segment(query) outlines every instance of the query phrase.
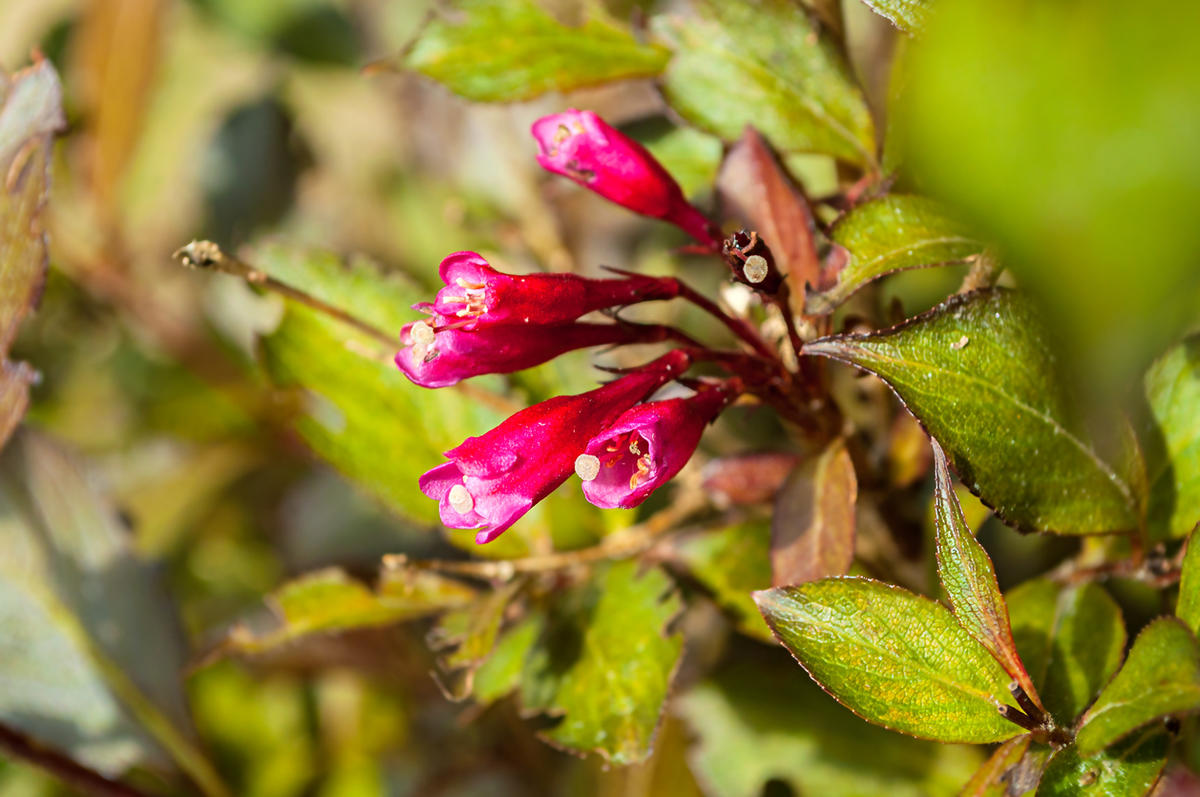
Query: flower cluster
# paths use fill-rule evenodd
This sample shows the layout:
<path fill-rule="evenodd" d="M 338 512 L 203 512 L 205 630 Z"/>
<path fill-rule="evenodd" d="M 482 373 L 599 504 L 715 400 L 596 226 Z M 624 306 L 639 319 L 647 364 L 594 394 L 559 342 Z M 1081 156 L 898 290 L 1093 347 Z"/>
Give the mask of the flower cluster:
<path fill-rule="evenodd" d="M 432 302 L 414 306 L 428 317 L 404 326 L 396 364 L 413 383 L 430 388 L 445 387 L 475 375 L 513 372 L 544 363 L 568 351 L 589 347 L 670 341 L 681 345 L 643 366 L 621 371 L 613 381 L 579 395 L 555 397 L 517 412 L 494 429 L 446 452 L 447 461 L 424 474 L 419 483 L 424 494 L 438 502 L 442 522 L 450 528 L 477 529 L 476 542 L 491 542 L 574 473 L 580 477 L 585 498 L 600 508 L 634 508 L 679 472 L 694 454 L 706 426 L 744 392 L 770 401 L 780 393 L 777 381 L 788 377 L 779 358 L 750 325 L 727 314 L 678 279 L 619 272 L 620 278 L 591 279 L 569 274 L 510 275 L 497 271 L 475 252 L 457 252 L 444 259 L 439 272 L 444 285 Z M 573 110 L 539 119 L 532 127 L 540 164 L 633 211 L 675 224 L 709 251 L 729 257 L 729 246 L 714 223 L 686 200 L 678 184 L 646 149 L 590 112 Z M 689 300 L 716 317 L 742 339 L 748 350 L 720 351 L 703 346 L 673 327 L 620 321 L 615 312 L 629 305 L 679 298 Z M 724 377 L 687 378 L 685 371 L 704 360 L 728 372 Z M 690 396 L 651 400 L 654 393 L 673 380 L 693 389 Z M 609 311 L 610 318 L 599 323 L 580 320 L 594 311 Z M 769 252 L 756 249 L 746 257 L 769 257 Z"/>

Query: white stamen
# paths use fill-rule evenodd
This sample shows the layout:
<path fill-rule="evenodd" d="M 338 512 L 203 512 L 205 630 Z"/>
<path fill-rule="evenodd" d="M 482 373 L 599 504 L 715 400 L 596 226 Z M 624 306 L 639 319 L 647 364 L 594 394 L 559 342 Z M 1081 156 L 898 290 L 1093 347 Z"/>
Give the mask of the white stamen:
<path fill-rule="evenodd" d="M 474 501 L 472 496 L 465 486 L 460 484 L 452 487 L 449 492 L 449 502 L 452 508 L 460 514 L 466 514 L 472 511 L 474 506 Z"/>
<path fill-rule="evenodd" d="M 410 335 L 414 343 L 424 345 L 428 345 L 433 343 L 436 335 L 432 327 L 427 323 L 423 321 L 418 321 L 410 328 Z"/>
<path fill-rule="evenodd" d="M 576 458 L 574 466 L 576 474 L 584 481 L 592 481 L 598 477 L 601 463 L 598 457 L 586 453 L 580 455 Z"/>
<path fill-rule="evenodd" d="M 763 282 L 767 277 L 769 273 L 769 266 L 767 261 L 762 255 L 752 255 L 745 259 L 743 266 L 743 274 L 749 282 L 756 284 Z"/>

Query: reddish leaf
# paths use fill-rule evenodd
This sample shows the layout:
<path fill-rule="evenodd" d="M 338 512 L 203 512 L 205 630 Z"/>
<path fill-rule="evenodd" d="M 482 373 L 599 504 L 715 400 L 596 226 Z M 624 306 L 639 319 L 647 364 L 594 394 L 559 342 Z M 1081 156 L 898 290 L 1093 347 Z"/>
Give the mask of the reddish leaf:
<path fill-rule="evenodd" d="M 799 458 L 794 454 L 779 452 L 758 452 L 715 459 L 706 465 L 703 472 L 703 485 L 705 490 L 732 504 L 748 504 L 764 502 L 773 498 L 797 463 Z"/>
<path fill-rule="evenodd" d="M 779 268 L 790 277 L 791 284 L 803 295 L 802 287 L 808 282 L 817 283 L 819 262 L 814 241 L 814 223 L 809 207 L 803 196 L 780 165 L 764 138 L 753 127 L 747 127 L 738 142 L 731 148 L 722 165 L 716 184 L 724 209 L 747 224 L 768 244 Z"/>
<path fill-rule="evenodd" d="M 967 631 L 989 651 L 1035 703 L 1041 705 L 1037 692 L 1017 652 L 1011 629 L 1007 607 L 998 586 L 994 567 L 986 551 L 974 537 L 966 521 L 952 483 L 946 457 L 939 444 L 931 439 L 935 469 L 935 511 L 936 547 L 939 577 L 949 597 L 955 616 Z"/>
<path fill-rule="evenodd" d="M 853 464 L 840 437 L 814 458 L 805 461 L 791 474 L 778 495 L 772 525 L 771 554 L 774 586 L 797 584 L 829 576 L 845 575 L 853 561 L 855 533 L 855 508 L 857 496 L 857 482 Z"/>

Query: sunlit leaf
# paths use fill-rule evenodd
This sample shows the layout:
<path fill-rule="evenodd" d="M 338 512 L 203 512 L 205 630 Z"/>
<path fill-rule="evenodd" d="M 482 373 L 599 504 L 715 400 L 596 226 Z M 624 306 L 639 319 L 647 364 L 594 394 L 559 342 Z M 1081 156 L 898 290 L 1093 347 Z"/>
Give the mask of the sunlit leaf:
<path fill-rule="evenodd" d="M 1120 665 L 1124 651 L 1126 634 L 1119 607 L 1102 587 L 1092 583 L 1066 588 L 1042 578 L 1024 583 L 1006 595 L 1012 630 L 1018 651 L 1047 709 L 1062 724 L 1071 725 L 1078 715 L 1094 698 Z"/>
<path fill-rule="evenodd" d="M 691 753 L 692 768 L 708 794 L 718 797 L 759 797 L 770 780 L 787 782 L 796 794 L 817 794 L 832 797 L 858 797 L 871 794 L 886 794 L 898 797 L 954 796 L 980 759 L 972 748 L 917 740 L 867 725 L 830 699 L 799 673 L 762 662 L 742 662 L 724 669 L 682 696 L 679 710 L 698 741 Z"/>
<path fill-rule="evenodd" d="M 1170 350 L 1151 367 L 1145 376 L 1145 393 L 1163 446 L 1148 475 L 1150 483 L 1150 504 L 1148 522 L 1159 537 L 1178 537 L 1188 534 L 1200 521 L 1200 336 L 1192 336 Z"/>
<path fill-rule="evenodd" d="M 1040 702 L 1037 691 L 1019 656 L 1013 637 L 1007 607 L 999 588 L 994 566 L 985 549 L 975 538 L 967 523 L 955 492 L 944 453 L 936 441 L 932 441 L 935 472 L 935 490 L 934 497 L 936 552 L 939 578 L 948 596 L 955 616 L 972 637 L 986 648 L 1034 701 Z"/>
<path fill-rule="evenodd" d="M 515 579 L 488 593 L 472 604 L 449 612 L 442 616 L 428 636 L 429 646 L 439 649 L 453 646 L 453 651 L 442 657 L 439 663 L 452 679 L 447 687 L 448 694 L 455 699 L 464 699 L 472 693 L 472 685 L 476 669 L 493 651 L 509 605 L 523 584 Z"/>
<path fill-rule="evenodd" d="M 1107 746 L 1136 728 L 1165 715 L 1194 711 L 1200 707 L 1200 650 L 1192 633 L 1176 618 L 1163 617 L 1150 624 L 1136 638 L 1124 664 L 1081 719 L 1075 742 L 1081 755 L 1089 755 Z"/>
<path fill-rule="evenodd" d="M 24 413 L 34 372 L 29 367 L 8 362 L 7 355 L 22 321 L 39 299 L 45 277 L 48 255 L 43 210 L 48 196 L 50 156 L 54 134 L 65 126 L 62 108 L 62 91 L 57 74 L 49 61 L 39 60 L 33 67 L 9 76 L 0 71 L 0 253 L 0 447 L 4 444 Z"/>
<path fill-rule="evenodd" d="M 910 34 L 917 34 L 923 31 L 929 19 L 932 10 L 933 0 L 862 0 L 865 4 L 877 13 L 890 21 L 899 29 Z"/>
<path fill-rule="evenodd" d="M 1200 634 L 1200 542 L 1197 542 L 1197 532 L 1193 531 L 1189 538 L 1182 564 L 1179 585 L 1179 593 L 1175 614 L 1195 634 Z"/>
<path fill-rule="evenodd" d="M 1037 791 L 1037 797 L 1140 797 L 1150 792 L 1162 772 L 1170 739 L 1169 734 L 1162 728 L 1151 727 L 1137 733 L 1120 744 L 1089 756 L 1082 755 L 1075 745 L 1069 745 L 1053 755 L 1048 763 Z"/>
<path fill-rule="evenodd" d="M 960 262 L 981 252 L 984 247 L 962 223 L 952 218 L 940 204 L 922 197 L 909 195 L 889 195 L 854 207 L 832 228 L 831 237 L 834 243 L 845 248 L 848 260 L 835 276 L 836 283 L 823 290 L 814 289 L 806 298 L 806 312 L 817 314 L 829 313 L 864 285 L 887 274 L 900 270 Z"/>
<path fill-rule="evenodd" d="M 304 575 L 283 585 L 266 598 L 274 617 L 267 627 L 255 630 L 242 626 L 236 627 L 222 647 L 222 652 L 253 654 L 261 654 L 316 634 L 328 634 L 381 626 L 426 616 L 471 603 L 477 597 L 474 589 L 461 582 L 427 571 L 398 567 L 384 569 L 378 588 L 373 589 L 334 567 Z"/>
<path fill-rule="evenodd" d="M 776 263 L 798 290 L 818 277 L 819 264 L 816 247 L 814 222 L 807 201 L 793 183 L 760 133 L 752 127 L 748 127 L 729 151 L 722 164 L 716 187 L 722 206 L 726 212 L 757 233 L 769 247 Z"/>
<path fill-rule="evenodd" d="M 1007 797 L 1008 789 L 1007 779 L 1011 771 L 1023 758 L 1030 747 L 1031 737 L 1027 734 L 1010 739 L 998 746 L 991 756 L 975 773 L 962 789 L 960 797 Z"/>
<path fill-rule="evenodd" d="M 1018 293 L 997 288 L 956 296 L 931 311 L 887 330 L 869 334 L 832 336 L 809 343 L 803 351 L 852 363 L 881 377 L 945 449 L 962 482 L 1009 523 L 1023 530 L 1046 530 L 1070 535 L 1130 530 L 1137 526 L 1130 488 L 1090 447 L 1071 417 L 1054 356 L 1031 305 Z"/>
<path fill-rule="evenodd" d="M 658 17 L 658 28 L 673 43 L 675 52 L 663 77 L 663 91 L 670 105 L 688 120 L 730 142 L 739 138 L 747 124 L 752 124 L 781 152 L 814 152 L 831 155 L 852 164 L 869 167 L 875 163 L 874 126 L 862 95 L 834 46 L 814 24 L 801 5 L 783 0 L 766 0 L 754 4 L 705 1 L 697 4 L 697 17 Z"/>
<path fill-rule="evenodd" d="M 458 94 L 476 101 L 512 101 L 528 99 L 550 91 L 563 91 L 627 78 L 656 76 L 664 67 L 669 54 L 664 48 L 638 43 L 628 30 L 597 14 L 579 26 L 563 25 L 532 0 L 455 0 L 448 9 L 426 26 L 403 60 L 406 66 L 440 82 Z"/>
<path fill-rule="evenodd" d="M 536 612 L 527 616 L 500 635 L 490 653 L 475 671 L 472 693 L 472 697 L 478 702 L 485 705 L 500 699 L 519 687 L 524 664 L 543 630 L 545 619 L 544 613 Z"/>
<path fill-rule="evenodd" d="M 784 586 L 847 573 L 853 561 L 855 544 L 855 509 L 857 497 L 857 479 L 852 461 L 842 439 L 838 438 L 817 454 L 801 462 L 785 483 L 777 496 L 772 521 L 771 563 L 773 586 Z"/>
<path fill-rule="evenodd" d="M 771 586 L 770 529 L 764 522 L 751 522 L 685 536 L 674 543 L 671 549 L 681 564 L 712 593 L 716 602 L 737 619 L 739 628 L 744 632 L 765 640 L 773 638 L 751 596 L 753 591 Z"/>
<path fill-rule="evenodd" d="M 559 723 L 541 735 L 553 745 L 577 752 L 596 752 L 606 761 L 624 765 L 644 760 L 650 752 L 684 642 L 680 634 L 666 635 L 665 626 L 680 611 L 681 603 L 669 578 L 659 568 L 640 572 L 636 561 L 623 561 L 599 569 L 593 577 L 568 594 L 557 597 L 544 633 L 528 658 L 520 688 L 525 709 L 562 717 Z"/>
<path fill-rule="evenodd" d="M 817 682 L 848 708 L 871 722 L 918 737 L 950 742 L 997 742 L 1019 734 L 1022 729 L 1003 718 L 997 709 L 1012 702 L 1008 689 L 1009 677 L 987 650 L 973 640 L 945 607 L 918 595 L 879 582 L 858 578 L 833 578 L 755 593 L 755 599 L 775 634 Z"/>

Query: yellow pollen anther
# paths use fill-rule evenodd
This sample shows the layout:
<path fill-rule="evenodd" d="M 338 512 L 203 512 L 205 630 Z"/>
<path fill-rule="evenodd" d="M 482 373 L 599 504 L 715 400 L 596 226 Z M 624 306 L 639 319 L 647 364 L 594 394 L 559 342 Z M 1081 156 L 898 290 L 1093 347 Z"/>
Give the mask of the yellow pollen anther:
<path fill-rule="evenodd" d="M 592 481 L 598 477 L 600 469 L 600 461 L 598 457 L 586 453 L 578 456 L 575 461 L 574 468 L 577 475 L 584 481 Z"/>
<path fill-rule="evenodd" d="M 553 139 L 555 145 L 559 145 L 564 141 L 571 137 L 572 134 L 570 129 L 564 124 L 559 124 L 554 134 Z"/>
<path fill-rule="evenodd" d="M 650 454 L 642 455 L 637 461 L 636 466 L 636 471 L 632 474 L 629 484 L 631 490 L 636 489 L 639 482 L 649 474 L 650 468 Z"/>
<path fill-rule="evenodd" d="M 474 506 L 474 501 L 472 496 L 465 486 L 459 484 L 454 486 L 450 489 L 448 497 L 451 507 L 460 514 L 466 514 L 472 511 Z"/>

